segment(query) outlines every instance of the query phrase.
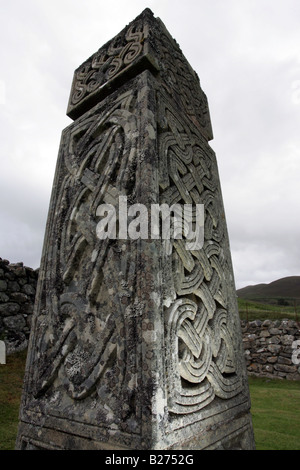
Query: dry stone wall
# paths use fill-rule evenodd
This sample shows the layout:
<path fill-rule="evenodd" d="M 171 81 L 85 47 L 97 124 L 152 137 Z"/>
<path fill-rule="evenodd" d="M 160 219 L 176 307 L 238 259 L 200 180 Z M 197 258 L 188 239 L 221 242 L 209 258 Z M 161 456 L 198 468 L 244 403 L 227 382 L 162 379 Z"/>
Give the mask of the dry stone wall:
<path fill-rule="evenodd" d="M 0 258 L 0 339 L 4 341 L 6 345 L 6 350 L 7 354 L 27 348 L 30 330 L 30 326 L 35 297 L 38 274 L 38 270 L 35 270 L 29 267 L 24 266 L 22 262 L 13 264 L 7 260 Z"/>
<path fill-rule="evenodd" d="M 300 324 L 292 320 L 285 320 L 272 321 L 268 320 L 241 321 L 246 364 L 248 374 L 258 376 L 272 378 L 281 378 L 291 380 L 300 380 Z M 13 264 L 7 260 L 0 258 L 0 339 L 5 342 L 7 355 L 27 348 L 35 297 L 38 274 L 38 270 L 24 266 L 22 262 Z"/>
<path fill-rule="evenodd" d="M 299 322 L 285 319 L 274 321 L 267 320 L 263 321 L 257 320 L 249 322 L 241 321 L 246 363 L 248 374 L 258 376 L 273 378 L 281 378 L 291 380 L 300 380 L 300 326 Z"/>

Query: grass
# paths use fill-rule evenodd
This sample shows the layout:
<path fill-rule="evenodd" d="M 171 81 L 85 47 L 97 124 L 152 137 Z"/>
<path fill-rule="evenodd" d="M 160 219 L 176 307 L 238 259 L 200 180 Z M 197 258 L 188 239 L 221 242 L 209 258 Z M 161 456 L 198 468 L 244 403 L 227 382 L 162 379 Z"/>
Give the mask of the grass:
<path fill-rule="evenodd" d="M 240 317 L 243 320 L 247 320 L 251 321 L 256 319 L 263 320 L 270 319 L 268 320 L 273 320 L 292 319 L 298 321 L 300 320 L 299 307 L 295 308 L 294 306 L 283 306 L 277 305 L 267 304 L 257 301 L 238 298 L 238 305 Z"/>
<path fill-rule="evenodd" d="M 15 446 L 15 442 L 17 433 L 20 403 L 25 365 L 27 351 L 24 351 L 7 356 L 7 363 L 4 365 L 0 364 L 0 450 L 13 450 Z"/>
<path fill-rule="evenodd" d="M 252 416 L 256 446 L 256 450 L 300 450 L 300 382 L 281 380 L 266 380 L 266 379 L 250 377 L 249 380 L 250 393 L 252 406 Z"/>
<path fill-rule="evenodd" d="M 257 450 L 300 450 L 300 382 L 281 380 L 271 380 L 253 377 L 249 377 L 249 383 L 252 406 L 251 410 L 253 423 L 256 446 Z M 26 351 L 8 356 L 6 365 L 0 365 L 0 450 L 14 450 L 18 425 L 20 401 L 26 356 Z"/>

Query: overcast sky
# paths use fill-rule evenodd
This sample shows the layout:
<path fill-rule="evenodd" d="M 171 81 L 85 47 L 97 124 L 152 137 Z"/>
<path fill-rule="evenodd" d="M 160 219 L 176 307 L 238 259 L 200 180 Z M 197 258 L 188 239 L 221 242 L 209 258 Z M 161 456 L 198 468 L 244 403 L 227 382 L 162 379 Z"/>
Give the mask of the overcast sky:
<path fill-rule="evenodd" d="M 84 0 L 1 0 L 0 29 L 1 48 L 0 53 L 0 257 L 35 268 L 39 266 L 50 197 L 61 133 L 72 121 L 65 114 L 74 70 L 147 7 L 160 17 L 199 76 L 202 87 L 208 98 L 214 135 L 211 145 L 217 155 L 237 288 L 262 282 L 267 283 L 282 277 L 300 274 L 300 0 L 294 0 Z"/>

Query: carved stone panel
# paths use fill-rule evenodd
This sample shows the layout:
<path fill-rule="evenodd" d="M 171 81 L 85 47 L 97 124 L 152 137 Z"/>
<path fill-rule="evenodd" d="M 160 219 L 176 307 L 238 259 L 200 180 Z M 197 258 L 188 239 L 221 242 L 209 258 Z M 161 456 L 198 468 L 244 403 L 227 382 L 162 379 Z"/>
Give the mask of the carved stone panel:
<path fill-rule="evenodd" d="M 185 433 L 194 432 L 196 422 L 205 427 L 204 421 L 208 416 L 213 422 L 222 410 L 248 408 L 247 383 L 240 345 L 240 330 L 226 224 L 215 154 L 195 124 L 191 124 L 185 113 L 172 104 L 166 94 L 160 91 L 156 94 L 159 112 L 158 131 L 160 203 L 170 205 L 190 205 L 203 204 L 205 217 L 203 247 L 186 250 L 187 239 L 183 236 L 180 240 L 172 239 L 162 252 L 162 271 L 163 279 L 162 302 L 163 306 L 166 353 L 165 361 L 166 373 L 167 406 L 169 414 L 168 433 L 183 428 Z M 244 431 L 252 428 L 247 419 L 243 426 Z"/>
<path fill-rule="evenodd" d="M 78 420 L 95 426 L 99 423 L 107 427 L 121 432 L 128 427 L 133 434 L 139 433 L 140 421 L 137 417 L 136 399 L 138 372 L 135 316 L 129 313 L 129 306 L 139 308 L 135 301 L 136 287 L 136 270 L 139 254 L 128 240 L 99 239 L 96 232 L 97 220 L 97 207 L 106 202 L 118 201 L 119 194 L 134 198 L 140 125 L 138 121 L 137 100 L 137 90 L 125 90 L 97 107 L 64 131 L 53 190 L 44 249 L 43 268 L 39 281 L 39 296 L 34 325 L 35 334 L 32 340 L 32 358 L 29 391 L 27 402 L 30 408 L 34 402 L 35 412 L 47 413 L 49 419 L 65 414 L 68 420 Z"/>

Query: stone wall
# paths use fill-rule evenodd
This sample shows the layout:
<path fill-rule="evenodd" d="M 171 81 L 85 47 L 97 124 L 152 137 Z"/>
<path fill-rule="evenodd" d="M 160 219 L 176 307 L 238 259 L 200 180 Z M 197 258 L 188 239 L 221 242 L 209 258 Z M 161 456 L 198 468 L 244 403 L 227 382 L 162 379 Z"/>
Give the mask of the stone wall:
<path fill-rule="evenodd" d="M 251 322 L 241 321 L 246 363 L 248 374 L 272 378 L 281 378 L 291 380 L 300 380 L 300 324 L 292 320 L 280 320 L 274 321 L 266 320 L 264 321 L 256 320 Z"/>
<path fill-rule="evenodd" d="M 22 262 L 18 263 L 12 264 L 7 260 L 0 258 L 0 339 L 5 341 L 7 354 L 25 349 L 27 347 L 30 330 L 30 326 L 35 297 L 37 280 L 38 276 L 38 271 L 28 267 L 24 266 Z"/>
<path fill-rule="evenodd" d="M 290 380 L 300 380 L 300 324 L 292 320 L 263 321 L 257 320 L 248 322 L 243 320 L 241 322 L 247 370 L 249 375 L 253 375 L 272 378 L 284 378 Z M 27 348 L 33 310 L 38 274 L 38 270 L 24 266 L 22 262 L 13 264 L 6 260 L 0 258 L 0 339 L 5 341 L 7 354 Z"/>

